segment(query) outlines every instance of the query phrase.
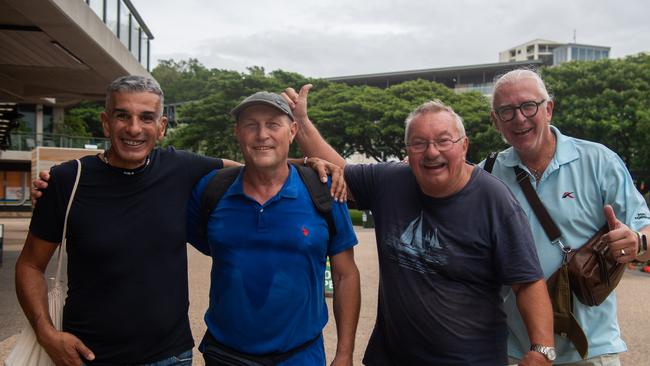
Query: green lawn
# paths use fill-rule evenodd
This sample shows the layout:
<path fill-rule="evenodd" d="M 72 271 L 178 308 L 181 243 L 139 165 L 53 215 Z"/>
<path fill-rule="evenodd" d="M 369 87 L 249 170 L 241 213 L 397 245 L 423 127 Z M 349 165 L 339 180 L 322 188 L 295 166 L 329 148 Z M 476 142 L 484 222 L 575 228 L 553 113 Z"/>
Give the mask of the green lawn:
<path fill-rule="evenodd" d="M 349 209 L 349 212 L 353 225 L 357 226 L 361 226 L 363 225 L 362 220 L 362 212 L 358 210 L 354 209 Z"/>

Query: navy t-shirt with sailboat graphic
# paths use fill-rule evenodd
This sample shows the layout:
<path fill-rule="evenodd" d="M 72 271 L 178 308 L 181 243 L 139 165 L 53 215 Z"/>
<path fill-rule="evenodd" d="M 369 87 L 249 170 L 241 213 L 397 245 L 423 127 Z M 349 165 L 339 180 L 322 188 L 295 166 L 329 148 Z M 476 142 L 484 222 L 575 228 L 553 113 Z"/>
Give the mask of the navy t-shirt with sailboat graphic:
<path fill-rule="evenodd" d="M 501 181 L 479 168 L 475 168 L 467 185 L 457 193 L 445 198 L 433 198 L 422 193 L 409 166 L 397 162 L 366 165 L 347 165 L 345 171 L 346 181 L 359 208 L 371 210 L 375 221 L 380 274 L 378 316 L 364 359 L 365 365 L 389 365 L 406 364 L 429 365 L 503 365 L 507 364 L 506 345 L 507 331 L 500 293 L 503 285 L 532 282 L 543 278 L 527 218 L 511 192 Z"/>

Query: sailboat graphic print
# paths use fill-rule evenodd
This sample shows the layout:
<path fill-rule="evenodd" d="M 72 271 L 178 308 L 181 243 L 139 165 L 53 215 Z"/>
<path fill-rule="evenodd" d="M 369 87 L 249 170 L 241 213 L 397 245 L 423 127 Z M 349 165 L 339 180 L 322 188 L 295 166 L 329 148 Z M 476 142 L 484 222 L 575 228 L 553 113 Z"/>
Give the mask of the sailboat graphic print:
<path fill-rule="evenodd" d="M 447 263 L 448 258 L 445 249 L 440 241 L 440 234 L 438 228 L 421 212 L 419 216 L 409 223 L 405 230 L 400 234 L 400 240 L 389 244 L 391 257 L 402 266 L 423 273 L 431 273 L 436 272 L 436 268 L 443 266 Z"/>

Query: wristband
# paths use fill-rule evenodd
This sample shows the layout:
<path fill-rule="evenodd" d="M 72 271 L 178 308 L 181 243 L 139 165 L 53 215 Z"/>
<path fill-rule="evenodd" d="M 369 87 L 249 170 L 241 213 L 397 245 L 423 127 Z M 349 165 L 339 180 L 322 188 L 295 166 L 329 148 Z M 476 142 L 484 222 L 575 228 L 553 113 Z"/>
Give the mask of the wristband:
<path fill-rule="evenodd" d="M 646 252 L 648 248 L 647 240 L 646 235 L 642 233 L 637 231 L 636 233 L 638 238 L 638 247 L 637 256 L 639 256 Z"/>

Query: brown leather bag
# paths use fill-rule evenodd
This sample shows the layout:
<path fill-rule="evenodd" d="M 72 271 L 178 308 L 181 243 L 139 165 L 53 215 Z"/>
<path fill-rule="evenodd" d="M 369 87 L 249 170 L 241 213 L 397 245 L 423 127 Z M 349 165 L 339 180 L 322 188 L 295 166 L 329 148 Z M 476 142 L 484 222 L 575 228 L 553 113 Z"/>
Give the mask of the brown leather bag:
<path fill-rule="evenodd" d="M 624 273 L 625 266 L 617 262 L 609 252 L 609 248 L 608 244 L 602 241 L 602 236 L 609 231 L 606 224 L 588 240 L 588 242 L 578 249 L 569 253 L 567 258 L 568 264 L 569 278 L 571 289 L 581 303 L 590 306 L 598 306 L 606 299 L 619 283 Z"/>

